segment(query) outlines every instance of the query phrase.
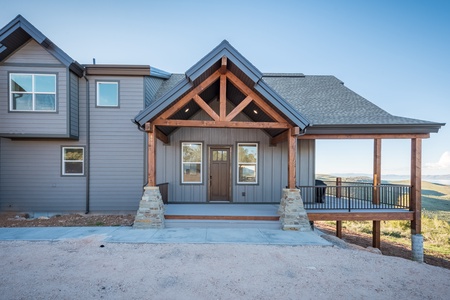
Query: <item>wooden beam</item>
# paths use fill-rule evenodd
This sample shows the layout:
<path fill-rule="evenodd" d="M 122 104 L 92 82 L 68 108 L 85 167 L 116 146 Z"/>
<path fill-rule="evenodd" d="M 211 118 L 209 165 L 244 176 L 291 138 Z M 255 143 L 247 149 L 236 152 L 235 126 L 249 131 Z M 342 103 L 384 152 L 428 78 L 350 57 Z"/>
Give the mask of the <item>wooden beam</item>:
<path fill-rule="evenodd" d="M 401 139 L 422 138 L 429 138 L 431 134 L 307 134 L 297 137 L 300 139 Z"/>
<path fill-rule="evenodd" d="M 289 145 L 288 148 L 288 188 L 293 190 L 296 186 L 296 167 L 297 145 L 297 141 L 296 136 L 289 135 L 288 140 Z"/>
<path fill-rule="evenodd" d="M 379 187 L 377 187 L 381 182 L 381 139 L 374 139 L 373 165 L 373 186 L 374 184 L 372 202 L 377 205 L 380 204 L 380 191 Z"/>
<path fill-rule="evenodd" d="M 163 142 L 165 144 L 170 144 L 170 138 L 158 129 L 156 129 L 156 138 Z"/>
<path fill-rule="evenodd" d="M 253 100 L 250 96 L 247 96 L 244 100 L 239 103 L 226 117 L 225 121 L 231 121 Z"/>
<path fill-rule="evenodd" d="M 214 120 L 217 121 L 219 121 L 219 117 L 211 107 L 197 94 L 193 96 L 193 100 Z"/>
<path fill-rule="evenodd" d="M 307 214 L 310 221 L 370 221 L 377 220 L 375 221 L 394 220 L 405 220 L 409 221 L 413 220 L 413 212 L 408 211 L 394 212 L 345 212 L 341 213 L 327 212 L 316 212 L 312 213 L 307 210 Z"/>
<path fill-rule="evenodd" d="M 221 64 L 220 73 L 222 74 L 226 74 L 227 70 L 227 57 L 225 56 L 223 56 L 221 60 Z"/>
<path fill-rule="evenodd" d="M 288 122 L 280 115 L 273 108 L 269 106 L 269 104 L 260 97 L 250 88 L 246 85 L 235 75 L 231 72 L 227 72 L 227 78 L 245 95 L 252 97 L 255 102 L 256 105 L 262 110 L 270 117 L 276 121 L 282 123 Z"/>
<path fill-rule="evenodd" d="M 161 114 L 159 118 L 166 119 L 170 118 L 170 117 L 184 107 L 187 103 L 193 99 L 194 95 L 201 93 L 201 92 L 207 88 L 212 84 L 220 77 L 220 73 L 218 69 L 217 71 L 212 74 L 206 79 L 202 82 L 196 87 L 194 88 L 187 94 L 168 108 L 166 111 Z"/>
<path fill-rule="evenodd" d="M 156 186 L 156 133 L 155 126 L 151 124 L 152 130 L 147 131 L 147 140 L 148 144 L 147 151 L 147 186 Z"/>
<path fill-rule="evenodd" d="M 298 127 L 295 127 L 291 128 L 290 132 L 292 136 L 296 136 L 300 135 L 300 128 Z"/>
<path fill-rule="evenodd" d="M 158 118 L 151 123 L 158 126 L 181 127 L 200 127 L 223 128 L 236 128 L 259 129 L 286 129 L 292 127 L 286 123 L 264 122 L 238 122 L 216 121 L 188 120 L 175 120 L 171 119 L 167 120 Z"/>
<path fill-rule="evenodd" d="M 414 216 L 413 220 L 411 222 L 411 234 L 421 234 L 421 167 L 422 145 L 422 139 L 412 139 L 411 142 L 411 186 L 410 207 L 410 211 L 412 211 Z"/>
<path fill-rule="evenodd" d="M 220 89 L 219 93 L 220 113 L 220 120 L 222 121 L 226 120 L 226 84 L 227 80 L 226 75 L 221 75 L 220 78 Z"/>
<path fill-rule="evenodd" d="M 372 241 L 372 247 L 380 249 L 381 247 L 381 225 L 380 227 L 381 222 L 379 221 L 373 221 Z"/>
<path fill-rule="evenodd" d="M 269 142 L 271 146 L 274 146 L 281 142 L 287 141 L 289 135 L 289 131 L 285 131 L 270 139 L 270 142 Z"/>

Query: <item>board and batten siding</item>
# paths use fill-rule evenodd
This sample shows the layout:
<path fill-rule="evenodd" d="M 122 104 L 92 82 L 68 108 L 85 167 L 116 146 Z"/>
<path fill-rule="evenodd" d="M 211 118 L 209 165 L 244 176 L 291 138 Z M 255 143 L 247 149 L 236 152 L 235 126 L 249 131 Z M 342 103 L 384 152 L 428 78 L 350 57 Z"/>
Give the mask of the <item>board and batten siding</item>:
<path fill-rule="evenodd" d="M 145 163 L 144 158 L 144 133 L 138 130 L 135 124 L 131 122 L 136 113 L 142 110 L 144 106 L 144 81 L 142 77 L 130 77 L 90 76 L 89 80 L 90 84 L 90 135 L 91 139 L 90 156 L 90 176 L 91 180 L 90 187 L 90 195 L 91 211 L 132 211 L 137 210 L 143 192 Z M 119 81 L 119 107 L 115 108 L 107 107 L 96 107 L 96 82 L 101 80 Z"/>
<path fill-rule="evenodd" d="M 73 73 L 74 72 L 69 72 L 69 79 L 70 85 L 69 92 L 70 114 L 70 118 L 69 122 L 70 126 L 70 135 L 73 137 L 79 137 L 79 80 L 78 76 Z"/>
<path fill-rule="evenodd" d="M 288 148 L 287 141 L 274 146 L 270 146 L 270 137 L 264 131 L 256 129 L 206 128 L 180 128 L 170 136 L 170 145 L 165 145 L 158 140 L 157 142 L 156 159 L 157 163 L 156 170 L 157 183 L 169 183 L 169 202 L 204 203 L 208 201 L 208 146 L 231 146 L 232 172 L 232 184 L 231 188 L 232 202 L 237 203 L 278 203 L 281 198 L 282 188 L 287 186 L 287 175 Z M 203 142 L 203 163 L 202 168 L 203 184 L 181 184 L 181 142 Z M 237 184 L 237 142 L 255 142 L 259 143 L 258 176 L 258 184 Z M 314 178 L 314 142 L 304 141 L 298 141 L 298 153 L 297 184 L 311 183 Z M 203 111 L 192 118 L 201 120 L 208 118 Z M 248 121 L 245 115 L 241 114 L 234 119 L 238 121 Z M 227 112 L 231 111 L 232 107 L 227 107 Z M 212 108 L 217 109 L 213 103 Z"/>
<path fill-rule="evenodd" d="M 38 137 L 53 136 L 67 136 L 68 134 L 68 87 L 67 81 L 69 76 L 69 70 L 44 49 L 33 40 L 31 40 L 0 64 L 0 134 L 11 136 L 34 136 Z M 25 73 L 49 73 L 57 75 L 57 99 L 56 112 L 9 112 L 9 74 L 14 72 Z"/>

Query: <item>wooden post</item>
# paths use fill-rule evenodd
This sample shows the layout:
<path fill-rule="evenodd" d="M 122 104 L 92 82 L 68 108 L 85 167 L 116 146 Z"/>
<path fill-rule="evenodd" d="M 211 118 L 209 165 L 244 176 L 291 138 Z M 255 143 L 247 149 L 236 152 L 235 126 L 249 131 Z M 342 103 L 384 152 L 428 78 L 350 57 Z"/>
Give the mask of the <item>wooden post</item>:
<path fill-rule="evenodd" d="M 336 237 L 340 238 L 341 240 L 342 238 L 342 221 L 338 220 L 337 222 L 336 220 Z"/>
<path fill-rule="evenodd" d="M 374 185 L 373 192 L 373 198 L 372 200 L 373 204 L 379 205 L 380 203 L 380 190 L 378 186 L 381 182 L 381 139 L 374 139 L 374 150 L 373 171 L 373 187 Z"/>
<path fill-rule="evenodd" d="M 292 189 L 296 188 L 296 166 L 297 144 L 297 137 L 295 134 L 295 128 L 292 128 L 291 132 L 288 136 L 288 189 Z"/>
<path fill-rule="evenodd" d="M 373 232 L 372 247 L 380 249 L 381 245 L 381 237 L 380 239 L 381 233 L 381 227 L 380 225 L 381 221 L 374 220 L 373 223 Z"/>
<path fill-rule="evenodd" d="M 421 234 L 421 165 L 422 139 L 418 138 L 412 138 L 411 141 L 411 186 L 410 207 L 410 211 L 414 212 L 413 216 L 413 220 L 411 222 L 411 234 Z"/>
<path fill-rule="evenodd" d="M 341 177 L 337 177 L 336 180 L 336 198 L 341 198 L 341 191 L 342 179 Z"/>
<path fill-rule="evenodd" d="M 148 167 L 147 173 L 148 171 L 147 178 L 147 186 L 156 186 L 156 130 L 155 126 L 149 123 L 145 123 L 145 129 L 147 133 L 147 140 L 148 144 L 147 155 L 147 169 Z"/>

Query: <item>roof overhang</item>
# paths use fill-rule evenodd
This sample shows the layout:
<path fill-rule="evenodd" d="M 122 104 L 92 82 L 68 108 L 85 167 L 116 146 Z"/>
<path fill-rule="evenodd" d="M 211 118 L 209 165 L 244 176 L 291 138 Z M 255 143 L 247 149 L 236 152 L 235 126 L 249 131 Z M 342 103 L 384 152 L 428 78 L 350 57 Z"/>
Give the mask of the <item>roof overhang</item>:
<path fill-rule="evenodd" d="M 20 14 L 0 30 L 0 62 L 2 61 L 23 45 L 31 38 L 43 47 L 52 55 L 78 76 L 82 78 L 84 69 L 79 63 L 74 60 L 58 47 L 35 27 L 22 16 Z"/>
<path fill-rule="evenodd" d="M 344 134 L 353 135 L 382 134 L 398 135 L 411 134 L 411 135 L 420 134 L 437 133 L 442 126 L 445 126 L 445 123 L 429 123 L 421 124 L 377 124 L 355 125 L 351 124 L 329 125 L 311 125 L 307 130 L 306 135 L 346 135 Z"/>

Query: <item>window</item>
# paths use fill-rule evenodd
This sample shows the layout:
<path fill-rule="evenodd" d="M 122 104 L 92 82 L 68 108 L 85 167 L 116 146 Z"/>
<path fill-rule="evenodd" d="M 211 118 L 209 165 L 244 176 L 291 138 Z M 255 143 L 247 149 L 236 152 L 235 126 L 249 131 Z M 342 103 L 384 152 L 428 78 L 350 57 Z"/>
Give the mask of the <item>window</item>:
<path fill-rule="evenodd" d="M 182 142 L 182 183 L 202 183 L 202 143 L 198 142 Z"/>
<path fill-rule="evenodd" d="M 62 147 L 62 175 L 84 175 L 84 147 Z"/>
<path fill-rule="evenodd" d="M 51 112 L 56 112 L 56 75 L 52 74 L 32 74 L 10 73 L 10 111 L 22 111 Z"/>
<path fill-rule="evenodd" d="M 237 152 L 238 150 L 237 156 L 238 172 L 237 176 L 238 180 L 237 184 L 257 184 L 258 182 L 257 174 L 258 152 L 258 143 L 237 143 Z"/>
<path fill-rule="evenodd" d="M 97 82 L 97 106 L 102 107 L 118 107 L 119 105 L 119 82 Z"/>

